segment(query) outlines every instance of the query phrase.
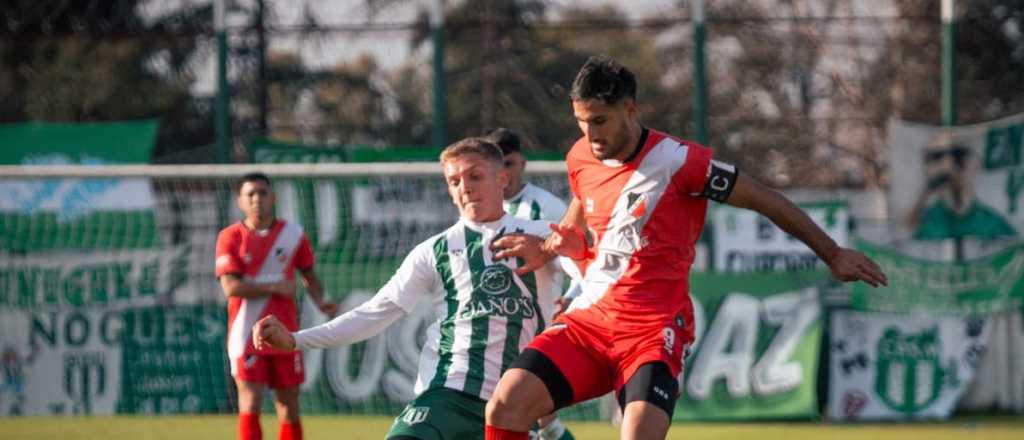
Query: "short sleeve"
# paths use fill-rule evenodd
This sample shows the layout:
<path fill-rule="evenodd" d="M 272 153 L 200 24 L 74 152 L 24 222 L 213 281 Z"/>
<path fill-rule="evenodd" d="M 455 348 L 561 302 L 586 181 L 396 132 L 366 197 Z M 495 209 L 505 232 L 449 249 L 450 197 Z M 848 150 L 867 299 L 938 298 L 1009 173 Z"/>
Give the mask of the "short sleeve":
<path fill-rule="evenodd" d="M 301 271 L 307 271 L 313 268 L 315 261 L 314 255 L 308 237 L 303 234 L 297 247 L 294 259 L 294 266 Z"/>
<path fill-rule="evenodd" d="M 682 193 L 690 196 L 707 198 L 719 202 L 725 202 L 738 181 L 738 169 L 733 165 L 720 161 L 712 159 L 711 151 L 705 147 L 697 145 L 690 145 L 686 161 L 674 179 L 678 181 Z"/>
<path fill-rule="evenodd" d="M 412 312 L 416 305 L 421 299 L 430 295 L 434 290 L 436 283 L 439 282 L 435 265 L 433 247 L 423 243 L 416 247 L 403 261 L 400 267 L 386 284 L 377 293 L 396 304 L 408 313 Z"/>
<path fill-rule="evenodd" d="M 707 181 L 708 176 L 707 171 L 711 162 L 712 154 L 710 149 L 700 145 L 694 144 L 687 144 L 687 149 L 685 161 L 683 165 L 676 173 L 673 179 L 679 191 L 685 195 L 696 196 L 702 191 Z"/>
<path fill-rule="evenodd" d="M 216 244 L 215 275 L 218 277 L 228 274 L 244 274 L 244 268 L 238 254 L 240 245 L 237 235 L 228 230 L 223 230 L 218 236 Z"/>

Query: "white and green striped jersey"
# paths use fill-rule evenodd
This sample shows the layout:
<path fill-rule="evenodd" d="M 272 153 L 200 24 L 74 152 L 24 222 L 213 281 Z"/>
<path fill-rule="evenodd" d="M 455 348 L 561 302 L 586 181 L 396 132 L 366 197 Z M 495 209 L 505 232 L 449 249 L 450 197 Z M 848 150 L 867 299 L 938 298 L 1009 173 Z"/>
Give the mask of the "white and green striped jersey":
<path fill-rule="evenodd" d="M 514 196 L 503 201 L 505 211 L 515 217 L 530 220 L 545 220 L 557 223 L 564 215 L 567 209 L 566 203 L 547 190 L 527 182 L 521 190 Z"/>
<path fill-rule="evenodd" d="M 415 392 L 419 394 L 429 388 L 446 387 L 488 400 L 501 374 L 528 344 L 549 322 L 562 286 L 562 277 L 557 260 L 534 272 L 521 276 L 513 273 L 520 261 L 493 261 L 490 243 L 505 233 L 524 232 L 544 237 L 551 233 L 547 223 L 518 219 L 506 214 L 498 222 L 476 223 L 463 219 L 445 231 L 416 246 L 383 288 L 369 301 L 327 323 L 294 334 L 299 349 L 323 348 L 356 342 L 381 332 L 397 319 L 411 312 L 421 300 L 427 299 L 436 312 L 437 320 L 429 327 L 420 358 Z"/>

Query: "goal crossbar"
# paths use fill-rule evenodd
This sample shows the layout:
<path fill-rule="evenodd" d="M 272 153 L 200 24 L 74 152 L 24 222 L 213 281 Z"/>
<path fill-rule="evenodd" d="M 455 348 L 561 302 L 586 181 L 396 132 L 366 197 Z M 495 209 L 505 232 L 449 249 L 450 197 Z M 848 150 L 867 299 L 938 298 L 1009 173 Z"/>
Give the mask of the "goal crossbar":
<path fill-rule="evenodd" d="M 374 162 L 372 163 L 300 163 L 278 164 L 179 164 L 157 165 L 148 164 L 130 165 L 0 165 L 0 178 L 107 178 L 130 177 L 173 178 L 206 177 L 238 177 L 251 172 L 261 172 L 274 177 L 357 177 L 381 175 L 427 176 L 440 174 L 441 168 L 437 162 Z M 566 170 L 564 161 L 530 161 L 527 166 L 527 172 L 531 174 L 564 174 Z"/>

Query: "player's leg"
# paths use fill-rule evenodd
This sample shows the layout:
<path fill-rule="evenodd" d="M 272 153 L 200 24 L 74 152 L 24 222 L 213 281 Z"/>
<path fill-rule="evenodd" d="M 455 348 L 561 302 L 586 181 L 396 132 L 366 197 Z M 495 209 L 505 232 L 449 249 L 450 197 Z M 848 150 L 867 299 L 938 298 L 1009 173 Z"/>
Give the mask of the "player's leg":
<path fill-rule="evenodd" d="M 678 381 L 664 362 L 650 362 L 639 367 L 629 380 L 617 393 L 623 413 L 621 431 L 621 439 L 636 440 L 664 439 L 667 434 L 678 394 Z"/>
<path fill-rule="evenodd" d="M 261 406 L 261 397 L 265 386 L 263 383 L 244 380 L 236 377 L 235 381 L 238 393 L 238 405 L 239 409 L 238 428 L 238 436 L 239 440 L 258 440 L 262 439 L 262 433 L 259 419 Z"/>
<path fill-rule="evenodd" d="M 571 328 L 564 325 L 550 328 L 532 341 L 528 348 L 523 351 L 501 378 L 487 406 L 487 440 L 526 439 L 530 428 L 538 419 L 570 404 L 603 394 L 611 389 L 613 372 L 603 355 L 595 352 L 595 347 L 602 346 L 600 342 L 584 343 L 580 332 L 574 323 Z M 569 377 L 564 372 L 572 372 Z"/>
<path fill-rule="evenodd" d="M 299 412 L 299 387 L 304 379 L 301 352 L 290 353 L 292 354 L 268 356 L 271 370 L 268 380 L 269 385 L 275 390 L 274 397 L 274 404 L 279 424 L 279 440 L 301 440 L 303 435 Z"/>
<path fill-rule="evenodd" d="M 488 426 L 487 440 L 491 439 L 490 431 L 495 430 L 519 432 L 524 440 L 529 430 L 538 418 L 555 410 L 555 399 L 544 380 L 528 369 L 518 368 L 514 365 L 503 374 L 486 408 L 486 422 Z M 552 380 L 559 383 L 562 392 L 570 401 L 572 394 L 567 381 L 557 373 Z M 537 352 L 529 349 L 524 354 Z"/>
<path fill-rule="evenodd" d="M 556 413 L 553 413 L 549 415 L 541 417 L 538 423 L 540 427 L 539 432 L 539 436 L 540 440 L 575 440 L 575 438 L 569 430 L 558 417 Z"/>
<path fill-rule="evenodd" d="M 262 356 L 252 355 L 245 355 L 233 360 L 232 368 L 237 389 L 239 414 L 238 423 L 238 439 L 243 440 L 262 440 L 262 432 L 259 419 L 261 410 L 263 392 L 266 386 L 269 369 L 267 362 Z"/>
<path fill-rule="evenodd" d="M 451 439 L 482 440 L 484 429 L 483 425 L 485 402 L 477 397 L 446 388 L 434 388 L 423 392 L 407 405 L 395 420 L 386 436 L 387 440 L 440 440 Z"/>

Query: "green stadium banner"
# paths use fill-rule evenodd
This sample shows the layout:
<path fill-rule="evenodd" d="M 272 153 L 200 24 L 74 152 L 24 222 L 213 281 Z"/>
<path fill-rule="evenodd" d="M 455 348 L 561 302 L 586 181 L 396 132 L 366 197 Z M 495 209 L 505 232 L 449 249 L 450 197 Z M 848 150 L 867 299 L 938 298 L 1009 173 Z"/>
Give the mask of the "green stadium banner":
<path fill-rule="evenodd" d="M 694 304 L 697 339 L 693 353 L 687 358 L 683 385 L 674 420 L 726 420 L 811 418 L 817 415 L 816 386 L 822 321 L 819 288 L 828 281 L 828 273 L 819 271 L 803 271 L 787 273 L 716 274 L 691 274 L 690 284 Z"/>
<path fill-rule="evenodd" d="M 0 250 L 27 252 L 50 249 L 108 249 L 153 247 L 159 244 L 153 210 L 155 198 L 148 179 L 141 178 L 107 179 L 0 179 L 0 235 Z M 154 120 L 127 122 L 81 123 L 36 123 L 0 124 L 0 138 L 4 144 L 0 151 L 0 164 L 17 165 L 45 165 L 78 164 L 91 165 L 145 163 L 149 161 L 156 137 L 158 122 Z M 132 234 L 112 235 L 104 233 L 112 228 L 131 230 Z"/>
<path fill-rule="evenodd" d="M 988 348 L 992 324 L 990 320 L 978 317 L 891 314 L 850 310 L 837 310 L 831 316 L 830 383 L 828 413 L 830 419 L 848 421 L 873 420 L 944 419 L 951 415 L 958 402 L 967 391 Z"/>
<path fill-rule="evenodd" d="M 926 261 L 907 256 L 897 251 L 860 241 L 857 248 L 876 261 L 887 275 L 889 281 L 888 286 L 872 288 L 862 283 L 854 283 L 852 289 L 852 306 L 858 310 L 902 313 L 917 312 L 963 316 L 971 314 L 989 314 L 1019 308 L 1024 302 L 1024 244 L 1009 247 L 991 256 L 959 263 Z"/>

